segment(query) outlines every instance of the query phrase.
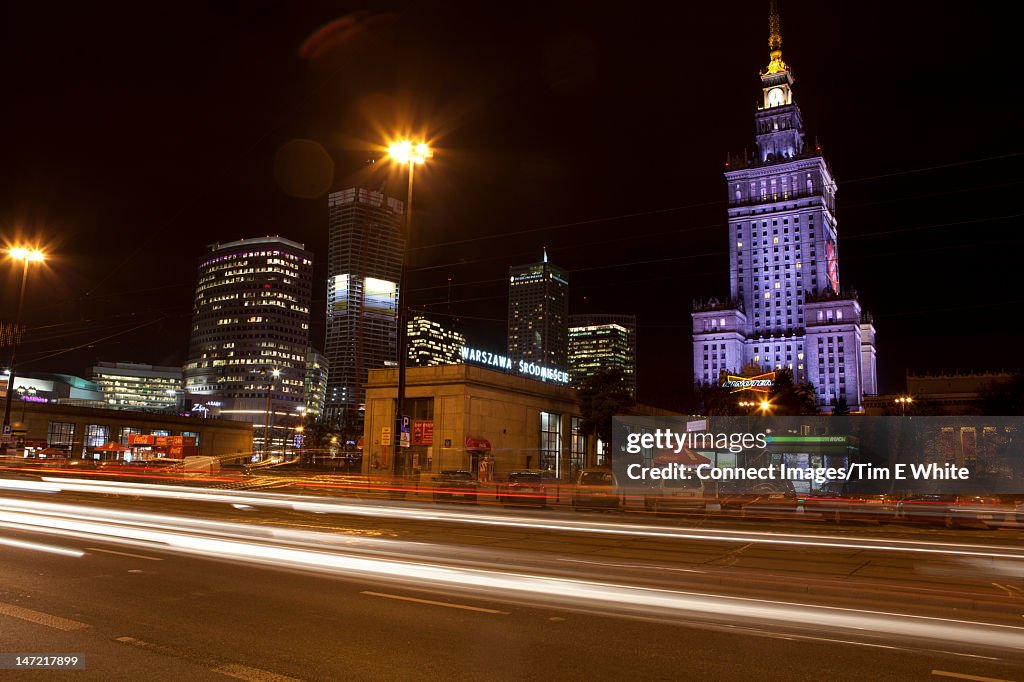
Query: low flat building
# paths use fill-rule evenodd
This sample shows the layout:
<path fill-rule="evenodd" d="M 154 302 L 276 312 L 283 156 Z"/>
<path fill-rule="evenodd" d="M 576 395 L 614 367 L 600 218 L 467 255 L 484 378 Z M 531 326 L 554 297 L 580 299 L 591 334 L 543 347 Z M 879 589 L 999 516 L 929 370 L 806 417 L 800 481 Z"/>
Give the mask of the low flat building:
<path fill-rule="evenodd" d="M 199 455 L 217 456 L 238 455 L 240 459 L 251 456 L 253 449 L 253 429 L 249 423 L 220 419 L 208 419 L 150 412 L 141 412 L 50 403 L 23 402 L 13 407 L 11 418 L 17 442 L 15 446 L 19 451 L 26 447 L 38 449 L 51 448 L 62 450 L 77 458 L 90 453 L 92 449 L 113 441 L 125 446 L 129 445 L 131 436 L 147 435 L 195 437 Z"/>
<path fill-rule="evenodd" d="M 147 364 L 120 362 L 107 362 L 99 361 L 90 371 L 92 381 L 100 387 L 105 402 L 111 409 L 144 410 L 164 410 L 173 412 L 179 408 L 183 385 L 183 373 L 181 367 L 157 366 Z"/>
<path fill-rule="evenodd" d="M 407 475 L 418 471 L 424 474 L 451 469 L 478 471 L 481 459 L 490 456 L 494 462 L 493 471 L 499 478 L 510 471 L 529 469 L 549 470 L 559 478 L 567 479 L 586 464 L 585 439 L 579 435 L 580 407 L 577 391 L 567 386 L 528 378 L 469 364 L 428 367 L 408 367 L 404 407 L 410 419 L 411 447 L 400 449 L 397 463 L 394 457 L 394 405 L 397 389 L 397 369 L 370 370 L 367 384 L 363 460 L 363 472 L 371 476 Z"/>

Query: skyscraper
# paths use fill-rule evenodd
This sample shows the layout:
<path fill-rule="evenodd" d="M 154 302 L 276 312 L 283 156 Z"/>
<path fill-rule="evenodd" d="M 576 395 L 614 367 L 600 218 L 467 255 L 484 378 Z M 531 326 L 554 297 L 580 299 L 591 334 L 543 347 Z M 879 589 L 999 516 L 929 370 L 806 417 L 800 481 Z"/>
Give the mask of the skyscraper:
<path fill-rule="evenodd" d="M 409 366 L 433 366 L 462 363 L 461 349 L 465 344 L 465 337 L 459 332 L 425 315 L 417 314 L 410 317 L 407 326 L 408 330 L 407 341 L 407 357 Z"/>
<path fill-rule="evenodd" d="M 258 450 L 262 446 L 270 395 L 269 422 L 279 433 L 271 433 L 271 441 L 281 441 L 284 436 L 282 428 L 304 402 L 305 363 L 308 343 L 312 278 L 312 254 L 300 244 L 275 235 L 210 245 L 208 253 L 200 259 L 188 361 L 184 368 L 186 394 L 200 404 L 212 401 L 220 403 L 220 417 L 253 422 Z"/>
<path fill-rule="evenodd" d="M 311 416 L 318 416 L 323 413 L 326 395 L 329 368 L 326 357 L 314 347 L 308 347 L 306 358 L 305 387 L 305 403 L 303 412 Z"/>
<path fill-rule="evenodd" d="M 628 390 L 635 399 L 636 393 L 636 315 L 571 315 L 569 319 L 569 361 L 573 385 L 578 386 L 589 377 L 603 369 L 616 368 L 622 371 Z"/>
<path fill-rule="evenodd" d="M 814 383 L 820 408 L 825 411 L 842 398 L 854 412 L 863 408 L 863 395 L 876 393 L 874 326 L 852 290 L 840 287 L 835 209 L 836 184 L 819 147 L 806 145 L 802 117 L 794 98 L 792 73 L 782 58 L 779 16 L 773 2 L 770 20 L 770 63 L 761 74 L 763 101 L 755 113 L 757 152 L 754 158 L 731 159 L 725 174 L 728 190 L 728 232 L 731 286 L 729 299 L 695 303 L 693 315 L 694 380 L 714 384 L 723 372 L 737 373 L 750 364 L 765 370 L 792 369 L 796 380 Z"/>
<path fill-rule="evenodd" d="M 508 354 L 514 363 L 522 360 L 565 371 L 569 371 L 568 356 L 568 277 L 564 270 L 549 263 L 545 249 L 542 262 L 510 267 L 510 278 L 508 326 Z"/>
<path fill-rule="evenodd" d="M 404 204 L 377 191 L 361 188 L 350 188 L 329 194 L 329 233 L 326 334 L 325 352 L 329 368 L 325 411 L 328 418 L 352 423 L 361 420 L 367 371 L 397 362 L 397 296 L 405 244 L 401 231 Z"/>

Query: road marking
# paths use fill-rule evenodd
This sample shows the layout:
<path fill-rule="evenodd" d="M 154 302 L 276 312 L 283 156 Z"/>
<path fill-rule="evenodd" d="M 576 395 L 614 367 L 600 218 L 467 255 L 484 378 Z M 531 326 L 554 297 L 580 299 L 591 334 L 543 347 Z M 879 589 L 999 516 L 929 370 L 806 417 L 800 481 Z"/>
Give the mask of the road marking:
<path fill-rule="evenodd" d="M 63 631 L 72 631 L 89 628 L 88 624 L 77 621 L 56 616 L 14 605 L 0 602 L 0 615 L 5 615 Z"/>
<path fill-rule="evenodd" d="M 225 664 L 220 666 L 208 668 L 214 672 L 250 682 L 304 682 L 300 679 L 278 674 L 266 670 L 254 668 L 239 664 Z M 115 637 L 116 641 L 145 650 L 192 662 L 198 662 L 196 658 L 178 650 L 144 641 L 129 636 Z M 211 661 L 207 660 L 204 665 L 209 665 Z"/>
<path fill-rule="evenodd" d="M 507 612 L 479 607 L 428 600 L 404 596 L 368 591 L 362 591 L 361 594 L 391 599 L 458 609 L 500 615 L 511 615 Z"/>
<path fill-rule="evenodd" d="M 1012 682 L 1012 681 L 999 678 L 995 678 L 938 670 L 932 670 L 931 674 L 935 676 L 952 678 L 965 680 L 969 680 L 977 682 Z"/>
<path fill-rule="evenodd" d="M 117 551 L 90 547 L 84 548 L 89 551 L 116 555 L 154 561 L 161 561 L 164 559 L 160 558 L 154 557 L 131 553 Z"/>
<path fill-rule="evenodd" d="M 211 669 L 212 671 L 227 676 L 251 682 L 302 682 L 298 678 L 282 675 L 268 671 L 237 664 L 230 664 Z"/>

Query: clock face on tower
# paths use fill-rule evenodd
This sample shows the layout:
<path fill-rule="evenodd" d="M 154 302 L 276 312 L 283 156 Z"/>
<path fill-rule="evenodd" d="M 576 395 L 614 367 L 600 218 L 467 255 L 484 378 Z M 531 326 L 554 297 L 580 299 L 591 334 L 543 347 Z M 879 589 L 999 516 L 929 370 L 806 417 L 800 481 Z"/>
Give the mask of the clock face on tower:
<path fill-rule="evenodd" d="M 768 91 L 768 103 L 770 107 L 778 106 L 784 103 L 784 93 L 782 88 L 775 87 Z"/>

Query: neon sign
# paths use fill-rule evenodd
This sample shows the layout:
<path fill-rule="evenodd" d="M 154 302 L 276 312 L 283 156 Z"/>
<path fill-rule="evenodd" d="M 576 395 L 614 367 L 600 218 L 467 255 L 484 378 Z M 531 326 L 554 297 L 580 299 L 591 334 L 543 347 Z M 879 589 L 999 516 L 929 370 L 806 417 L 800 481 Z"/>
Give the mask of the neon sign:
<path fill-rule="evenodd" d="M 724 388 L 731 388 L 733 393 L 746 390 L 769 393 L 775 381 L 776 372 L 770 372 L 753 377 L 747 377 L 727 375 L 726 380 L 720 385 Z"/>
<path fill-rule="evenodd" d="M 519 360 L 516 364 L 509 357 L 464 346 L 460 350 L 461 357 L 465 361 L 495 367 L 546 382 L 550 381 L 567 385 L 570 381 L 569 375 L 566 371 L 548 367 L 524 360 Z"/>

